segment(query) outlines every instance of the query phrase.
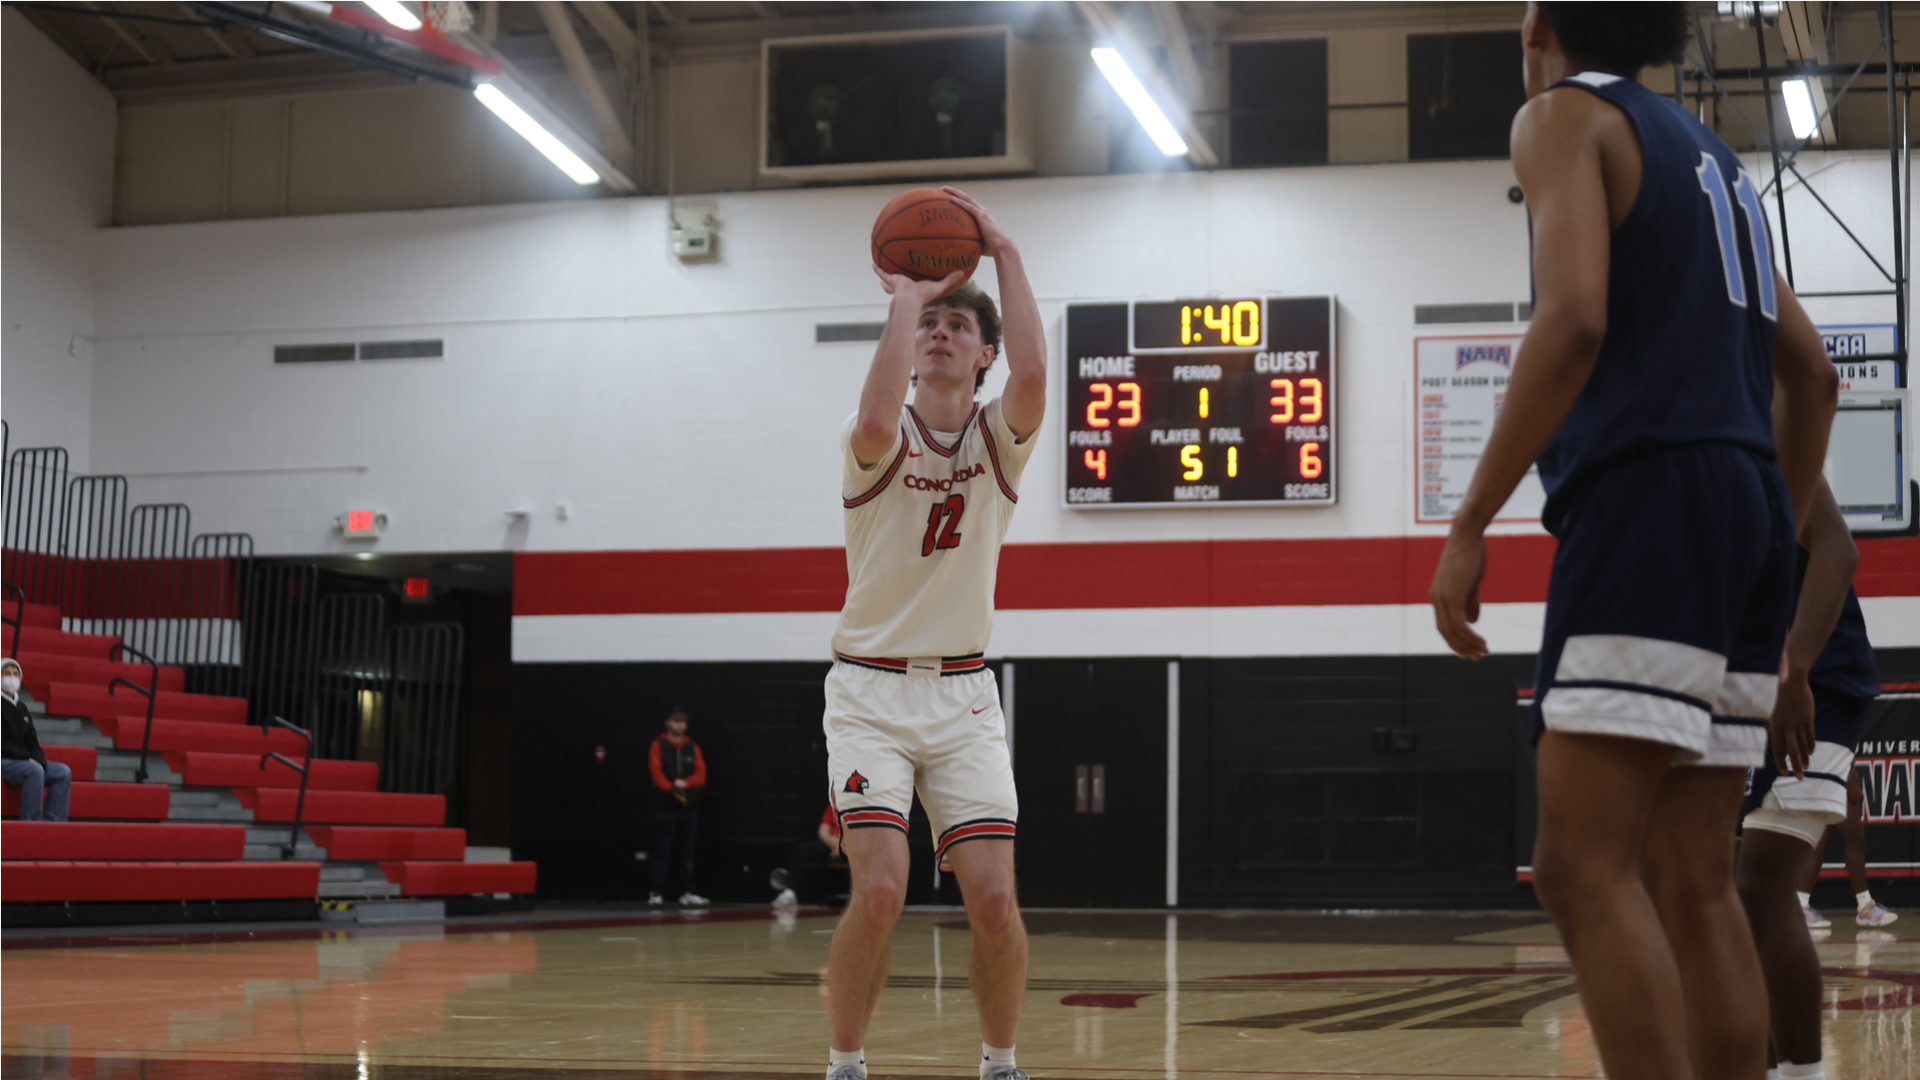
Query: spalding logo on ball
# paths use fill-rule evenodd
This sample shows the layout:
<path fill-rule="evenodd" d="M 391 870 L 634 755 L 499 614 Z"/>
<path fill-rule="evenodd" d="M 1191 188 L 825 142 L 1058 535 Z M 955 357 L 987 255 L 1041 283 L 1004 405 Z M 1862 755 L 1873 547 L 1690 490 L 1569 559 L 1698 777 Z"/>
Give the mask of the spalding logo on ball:
<path fill-rule="evenodd" d="M 882 210 L 874 227 L 871 240 L 873 261 L 882 271 L 921 280 L 938 280 L 957 270 L 969 279 L 978 265 L 983 244 L 977 220 L 939 188 L 925 187 L 909 190 L 892 199 Z"/>

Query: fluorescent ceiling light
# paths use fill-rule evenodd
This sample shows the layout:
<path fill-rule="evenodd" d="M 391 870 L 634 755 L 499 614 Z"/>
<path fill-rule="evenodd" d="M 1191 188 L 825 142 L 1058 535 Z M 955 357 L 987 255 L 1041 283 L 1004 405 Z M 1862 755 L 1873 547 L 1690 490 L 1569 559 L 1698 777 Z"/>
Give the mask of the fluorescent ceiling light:
<path fill-rule="evenodd" d="M 1189 148 L 1167 117 L 1115 49 L 1095 47 L 1091 51 L 1093 60 L 1162 153 L 1168 156 L 1187 155 Z"/>
<path fill-rule="evenodd" d="M 1810 87 L 1806 79 L 1791 79 L 1782 82 L 1782 91 L 1792 132 L 1796 139 L 1806 139 L 1818 129 L 1817 116 Z"/>
<path fill-rule="evenodd" d="M 601 182 L 600 175 L 509 98 L 494 83 L 481 83 L 474 91 L 476 98 L 578 184 L 587 185 Z"/>
<path fill-rule="evenodd" d="M 415 15 L 400 3 L 393 0 L 364 0 L 367 6 L 389 23 L 403 30 L 414 31 L 422 28 L 422 21 Z"/>

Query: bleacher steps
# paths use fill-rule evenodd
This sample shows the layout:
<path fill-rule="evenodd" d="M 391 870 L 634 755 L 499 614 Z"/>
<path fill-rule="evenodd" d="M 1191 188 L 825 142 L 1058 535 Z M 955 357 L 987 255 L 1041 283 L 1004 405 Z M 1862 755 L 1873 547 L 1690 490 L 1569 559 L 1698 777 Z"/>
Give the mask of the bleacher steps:
<path fill-rule="evenodd" d="M 285 857 L 282 846 L 283 841 L 270 843 L 250 843 L 244 846 L 242 859 L 248 861 L 282 861 Z M 293 861 L 314 862 L 325 862 L 327 855 L 325 849 L 302 844 L 296 846 Z"/>
<path fill-rule="evenodd" d="M 107 748 L 99 751 L 96 760 L 96 778 L 103 781 L 134 783 L 140 760 L 140 753 L 112 749 L 110 740 Z M 181 787 L 184 781 L 180 775 L 172 770 L 160 754 L 149 752 L 147 762 L 148 782 L 163 783 L 175 788 Z"/>
<path fill-rule="evenodd" d="M 33 722 L 39 741 L 45 745 L 57 745 L 93 748 L 97 750 L 112 749 L 114 745 L 113 741 L 100 732 L 97 727 L 87 720 L 74 718 L 51 718 L 35 715 Z"/>
<path fill-rule="evenodd" d="M 251 822 L 255 819 L 253 811 L 243 806 L 233 792 L 227 789 L 178 789 L 173 794 L 169 812 L 169 820 L 188 822 L 194 821 L 228 823 Z"/>
<path fill-rule="evenodd" d="M 377 924 L 445 921 L 446 913 L 444 900 L 391 900 L 345 901 L 322 902 L 321 919 L 328 921 L 352 922 L 363 924 Z"/>
<path fill-rule="evenodd" d="M 251 845 L 270 844 L 277 845 L 285 843 L 288 835 L 287 825 L 261 825 L 255 824 L 246 826 L 246 844 Z M 317 846 L 303 827 L 297 843 L 301 847 Z"/>
<path fill-rule="evenodd" d="M 384 882 L 361 881 L 341 882 L 323 882 L 318 885 L 317 898 L 324 900 L 331 899 L 386 899 L 402 896 L 401 885 Z"/>

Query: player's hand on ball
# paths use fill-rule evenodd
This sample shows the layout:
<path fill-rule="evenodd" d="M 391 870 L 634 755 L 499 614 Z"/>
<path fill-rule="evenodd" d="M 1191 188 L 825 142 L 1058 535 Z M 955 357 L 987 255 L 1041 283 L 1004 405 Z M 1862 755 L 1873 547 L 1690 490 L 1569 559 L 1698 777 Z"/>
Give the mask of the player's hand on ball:
<path fill-rule="evenodd" d="M 1479 618 L 1480 606 L 1478 590 L 1486 570 L 1487 554 L 1484 538 L 1477 533 L 1470 535 L 1455 533 L 1449 536 L 1430 588 L 1430 600 L 1434 608 L 1437 628 L 1451 649 L 1465 659 L 1480 659 L 1488 654 L 1487 642 L 1469 626 Z"/>
<path fill-rule="evenodd" d="M 976 200 L 962 191 L 951 186 L 943 186 L 941 190 L 957 204 L 975 217 L 980 229 L 983 255 L 998 258 L 1004 250 L 1011 249 L 1013 245 L 1011 239 L 990 212 Z"/>
<path fill-rule="evenodd" d="M 913 302 L 917 308 L 956 291 L 964 282 L 967 274 L 956 270 L 940 280 L 919 280 L 903 275 L 888 274 L 875 265 L 874 272 L 881 282 L 884 291 L 892 296 Z"/>
<path fill-rule="evenodd" d="M 1767 727 L 1776 765 L 1781 775 L 1803 779 L 1815 745 L 1815 707 L 1812 692 L 1805 675 L 1791 675 L 1785 669 L 1784 661 L 1775 705 Z"/>

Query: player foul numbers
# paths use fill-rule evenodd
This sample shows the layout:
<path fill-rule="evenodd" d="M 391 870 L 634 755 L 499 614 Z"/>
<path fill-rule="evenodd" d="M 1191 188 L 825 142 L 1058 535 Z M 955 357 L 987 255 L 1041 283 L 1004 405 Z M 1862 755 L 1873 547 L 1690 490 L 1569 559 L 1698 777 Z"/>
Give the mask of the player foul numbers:
<path fill-rule="evenodd" d="M 833 642 L 835 662 L 826 680 L 826 718 L 831 798 L 842 823 L 853 893 L 832 942 L 829 960 L 832 1032 L 828 1080 L 864 1080 L 864 1033 L 886 978 L 890 936 L 902 906 L 910 863 L 906 829 L 916 783 L 941 855 L 950 860 L 964 897 L 972 930 L 971 985 L 982 1027 L 981 1078 L 1025 1080 L 1013 1058 L 1025 987 L 1028 947 L 1015 896 L 1014 847 L 1018 806 L 996 680 L 982 658 L 990 637 L 998 555 L 1018 498 L 1020 480 L 1045 410 L 1046 354 L 1040 313 L 1015 245 L 985 207 L 950 187 L 945 195 L 979 222 L 983 255 L 994 259 L 1002 292 L 1008 377 L 1003 395 L 981 406 L 976 396 L 1002 348 L 1003 321 L 994 301 L 958 271 L 936 281 L 879 272 L 891 308 L 855 413 L 843 430 L 843 496 L 849 589 Z M 1124 407 L 1128 383 L 1108 403 Z"/>

